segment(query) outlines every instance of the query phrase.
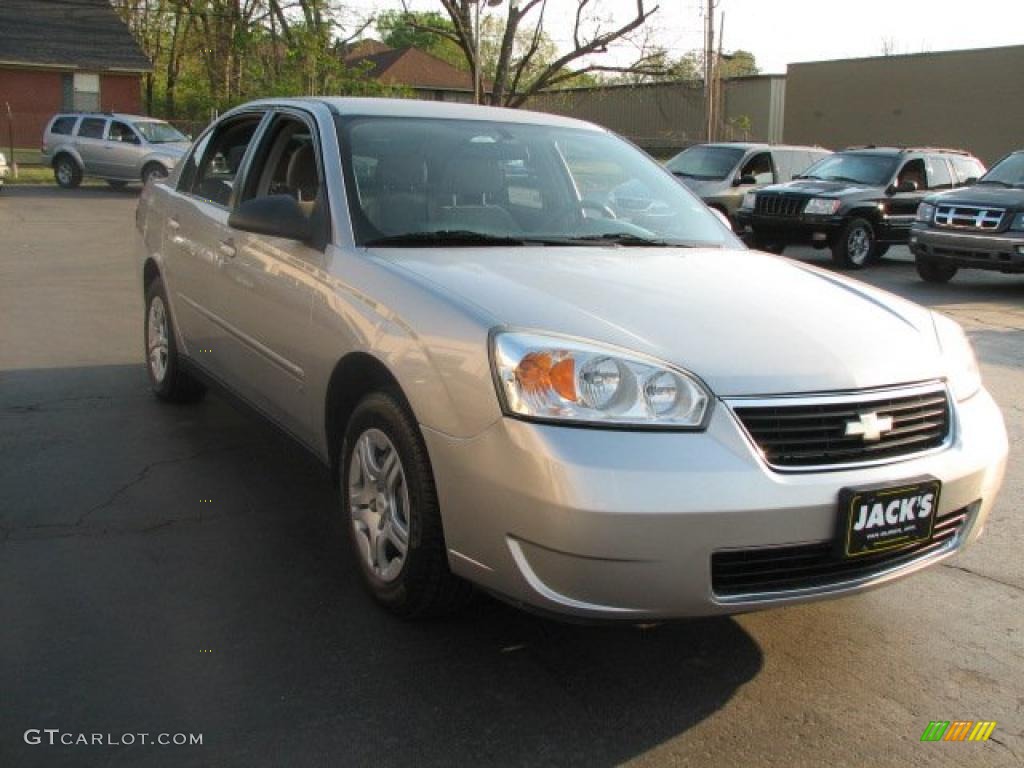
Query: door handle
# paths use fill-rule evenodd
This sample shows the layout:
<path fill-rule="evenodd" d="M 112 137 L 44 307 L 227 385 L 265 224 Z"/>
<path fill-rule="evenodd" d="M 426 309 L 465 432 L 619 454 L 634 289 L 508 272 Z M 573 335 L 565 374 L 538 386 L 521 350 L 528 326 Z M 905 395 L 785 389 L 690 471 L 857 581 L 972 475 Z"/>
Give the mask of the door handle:
<path fill-rule="evenodd" d="M 168 228 L 176 231 L 180 229 L 180 222 L 175 218 L 169 218 L 167 222 Z"/>
<path fill-rule="evenodd" d="M 236 254 L 236 250 L 233 239 L 228 239 L 220 242 L 218 249 L 219 253 L 226 258 L 234 258 Z"/>

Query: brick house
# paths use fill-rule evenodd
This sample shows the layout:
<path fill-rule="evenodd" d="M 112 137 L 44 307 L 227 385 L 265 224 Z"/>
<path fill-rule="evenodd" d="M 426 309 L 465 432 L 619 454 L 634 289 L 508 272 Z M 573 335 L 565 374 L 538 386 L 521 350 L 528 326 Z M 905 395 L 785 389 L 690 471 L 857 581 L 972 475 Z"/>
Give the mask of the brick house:
<path fill-rule="evenodd" d="M 151 70 L 151 63 L 107 0 L 0 0 L 0 132 L 6 144 L 8 104 L 13 115 L 15 146 L 38 147 L 47 120 L 56 112 L 64 110 L 114 111 L 137 113 L 141 112 L 141 75 Z"/>
<path fill-rule="evenodd" d="M 363 40 L 353 45 L 344 56 L 345 65 L 364 68 L 368 76 L 384 84 L 403 86 L 410 90 L 415 98 L 442 101 L 473 102 L 473 84 L 471 74 L 455 67 L 436 56 L 414 47 L 390 48 L 377 40 Z M 490 84 L 484 81 L 485 90 L 489 90 Z"/>

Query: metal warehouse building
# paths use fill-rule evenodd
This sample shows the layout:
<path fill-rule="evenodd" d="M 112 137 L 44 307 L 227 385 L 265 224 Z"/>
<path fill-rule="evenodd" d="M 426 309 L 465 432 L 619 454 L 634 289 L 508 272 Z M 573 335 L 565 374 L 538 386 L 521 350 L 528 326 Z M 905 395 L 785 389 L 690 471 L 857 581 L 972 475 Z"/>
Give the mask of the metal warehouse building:
<path fill-rule="evenodd" d="M 935 145 L 967 149 L 990 165 L 1011 150 L 1024 146 L 1024 46 L 1006 47 L 792 64 L 788 66 L 785 107 L 785 140 L 791 143 L 819 144 L 833 148 L 859 144 Z"/>

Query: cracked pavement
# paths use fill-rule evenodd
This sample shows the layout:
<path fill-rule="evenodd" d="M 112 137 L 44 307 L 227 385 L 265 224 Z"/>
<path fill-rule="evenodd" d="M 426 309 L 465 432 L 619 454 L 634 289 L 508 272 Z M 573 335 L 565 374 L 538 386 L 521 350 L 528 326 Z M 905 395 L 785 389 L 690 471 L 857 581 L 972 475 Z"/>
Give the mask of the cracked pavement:
<path fill-rule="evenodd" d="M 1024 277 L 963 273 L 948 287 L 920 283 L 902 250 L 863 279 L 950 314 L 965 325 L 978 350 L 987 384 L 1006 414 L 1012 447 L 1006 485 L 982 541 L 954 561 L 860 597 L 738 617 L 643 627 L 579 627 L 533 617 L 486 598 L 457 620 L 416 625 L 396 621 L 376 610 L 363 594 L 334 510 L 337 500 L 322 469 L 297 446 L 214 395 L 196 407 L 158 405 L 148 394 L 141 353 L 141 302 L 132 263 L 134 197 L 95 187 L 72 191 L 11 187 L 0 198 L 0 766 L 396 764 L 793 766 L 1024 765 L 1024 588 L 1021 454 L 1024 424 Z M 202 732 L 199 747 L 28 747 L 21 736 L 28 728 L 56 728 L 75 733 Z M 998 720 L 992 740 L 981 744 L 920 744 L 919 735 L 930 719 Z M 825 264 L 821 254 L 802 250 L 799 257 Z"/>

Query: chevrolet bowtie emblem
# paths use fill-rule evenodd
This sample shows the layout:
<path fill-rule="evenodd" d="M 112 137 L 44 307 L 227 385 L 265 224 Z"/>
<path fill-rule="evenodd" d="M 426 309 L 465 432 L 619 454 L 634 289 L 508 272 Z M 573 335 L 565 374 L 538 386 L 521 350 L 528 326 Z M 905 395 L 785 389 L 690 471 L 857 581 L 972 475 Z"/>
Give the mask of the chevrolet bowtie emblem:
<path fill-rule="evenodd" d="M 893 429 L 893 419 L 889 416 L 879 417 L 877 413 L 872 412 L 859 414 L 858 421 L 847 422 L 845 426 L 845 436 L 862 436 L 865 442 L 876 442 L 880 440 L 882 435 Z"/>

